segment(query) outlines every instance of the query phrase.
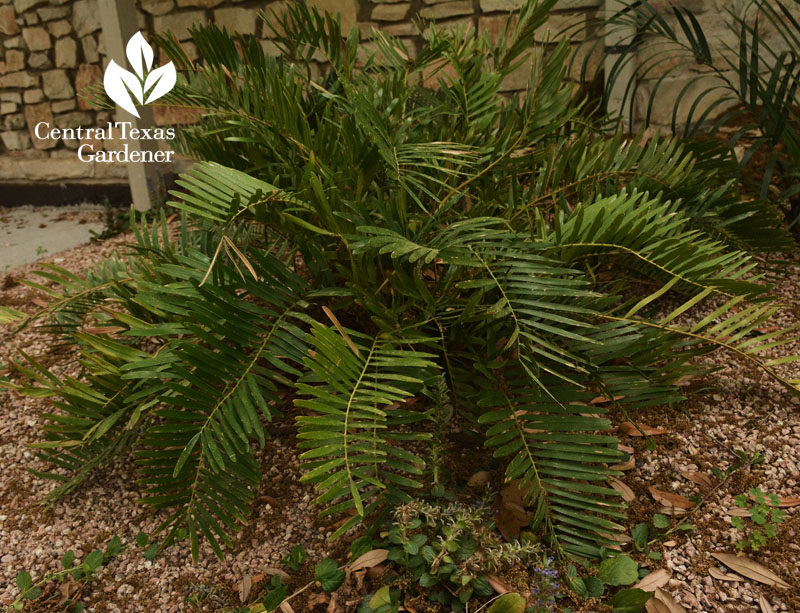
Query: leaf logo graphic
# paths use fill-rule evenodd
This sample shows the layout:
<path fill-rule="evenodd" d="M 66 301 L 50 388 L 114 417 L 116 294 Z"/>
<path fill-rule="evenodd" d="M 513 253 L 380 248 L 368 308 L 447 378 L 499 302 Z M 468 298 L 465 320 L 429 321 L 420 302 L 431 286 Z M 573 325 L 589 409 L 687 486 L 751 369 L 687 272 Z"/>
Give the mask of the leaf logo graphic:
<path fill-rule="evenodd" d="M 104 76 L 104 87 L 110 98 L 122 108 L 138 118 L 137 105 L 149 104 L 168 93 L 175 86 L 177 78 L 176 70 L 172 62 L 151 70 L 155 52 L 138 31 L 129 41 L 126 47 L 128 61 L 134 72 L 130 72 L 111 59 Z"/>

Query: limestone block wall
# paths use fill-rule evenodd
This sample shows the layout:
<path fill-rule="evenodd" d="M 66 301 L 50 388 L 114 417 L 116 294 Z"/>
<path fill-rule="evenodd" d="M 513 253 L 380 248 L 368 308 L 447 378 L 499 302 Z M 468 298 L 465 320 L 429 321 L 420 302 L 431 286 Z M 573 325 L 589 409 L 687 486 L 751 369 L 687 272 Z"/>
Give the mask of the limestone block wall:
<path fill-rule="evenodd" d="M 99 20 L 98 3 L 111 0 L 0 0 L 0 184 L 18 182 L 121 182 L 126 178 L 125 169 L 119 164 L 80 162 L 75 152 L 82 143 L 77 139 L 39 139 L 34 130 L 38 123 L 45 122 L 56 128 L 94 127 L 113 120 L 112 112 L 93 109 L 78 95 L 87 86 L 100 82 L 108 62 L 102 25 Z M 413 55 L 422 43 L 414 20 L 435 20 L 440 24 L 467 24 L 496 36 L 504 25 L 508 14 L 523 4 L 521 0 L 306 0 L 320 10 L 339 13 L 344 28 L 358 27 L 366 39 L 374 26 L 403 39 Z M 146 35 L 173 31 L 191 54 L 193 49 L 188 30 L 194 24 L 214 23 L 259 39 L 268 51 L 276 48 L 269 42 L 270 30 L 258 17 L 259 10 L 280 10 L 287 0 L 129 0 L 136 3 L 140 30 Z M 598 16 L 602 0 L 560 0 L 554 9 L 549 28 L 554 33 L 569 24 L 580 23 L 585 26 Z M 522 69 L 503 84 L 506 91 L 525 88 L 527 72 Z M 155 108 L 156 121 L 162 124 L 181 119 Z M 574 37 L 576 42 L 591 34 L 588 27 Z M 92 143 L 95 148 L 114 146 L 107 141 Z"/>

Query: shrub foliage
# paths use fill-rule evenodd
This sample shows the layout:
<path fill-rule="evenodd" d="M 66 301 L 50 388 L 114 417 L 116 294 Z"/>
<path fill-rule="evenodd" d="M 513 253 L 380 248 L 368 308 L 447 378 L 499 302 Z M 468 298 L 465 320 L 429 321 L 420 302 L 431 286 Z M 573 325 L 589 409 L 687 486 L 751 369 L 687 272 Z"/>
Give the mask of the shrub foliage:
<path fill-rule="evenodd" d="M 789 331 L 757 332 L 778 308 L 748 251 L 789 243 L 773 212 L 742 201 L 724 163 L 702 164 L 680 139 L 629 137 L 589 118 L 588 104 L 567 80 L 568 42 L 535 47 L 532 39 L 556 0 L 528 3 L 497 44 L 481 33 L 431 28 L 415 56 L 400 41 L 375 32 L 368 46 L 298 2 L 282 17 L 264 16 L 275 28 L 283 56 L 273 60 L 254 42 L 210 26 L 192 32 L 204 63 L 192 63 L 173 38 L 160 41 L 186 79 L 170 94 L 169 105 L 203 109 L 203 120 L 181 132 L 181 148 L 204 160 L 181 178 L 172 204 L 180 213 L 179 229 L 162 218 L 135 224 L 136 241 L 127 257 L 107 262 L 82 278 L 54 267 L 38 272 L 53 303 L 16 326 L 33 325 L 73 346 L 81 375 L 59 377 L 23 353 L 14 368 L 32 383 L 3 385 L 52 401 L 38 452 L 59 484 L 48 499 L 66 495 L 115 458 L 132 453 L 138 465 L 144 503 L 163 510 L 164 545 L 188 534 L 194 556 L 204 538 L 218 555 L 247 516 L 261 475 L 257 449 L 268 444 L 269 422 L 288 410 L 296 415 L 306 481 L 316 485 L 325 514 L 352 514 L 337 533 L 416 494 L 427 477 L 423 441 L 430 437 L 431 393 L 445 376 L 453 404 L 452 427 L 482 434 L 535 511 L 532 527 L 559 554 L 595 556 L 624 530 L 624 504 L 607 481 L 622 458 L 607 414 L 681 400 L 681 380 L 705 369 L 698 357 L 721 348 L 761 368 L 795 392 L 799 383 L 783 377 L 775 350 L 792 338 Z M 530 76 L 530 89 L 514 99 L 502 96 L 504 80 L 520 69 Z M 312 60 L 322 54 L 331 64 L 325 77 L 313 77 Z"/>

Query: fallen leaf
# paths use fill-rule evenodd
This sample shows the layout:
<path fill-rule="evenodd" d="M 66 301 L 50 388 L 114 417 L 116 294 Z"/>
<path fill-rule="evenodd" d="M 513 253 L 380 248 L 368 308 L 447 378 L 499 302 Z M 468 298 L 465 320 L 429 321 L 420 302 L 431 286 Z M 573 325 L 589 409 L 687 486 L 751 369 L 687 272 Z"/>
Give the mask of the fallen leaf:
<path fill-rule="evenodd" d="M 770 506 L 774 506 L 786 508 L 800 505 L 800 498 L 779 498 L 779 502 L 775 506 L 769 498 L 766 500 L 766 504 Z M 752 495 L 748 495 L 749 500 L 754 500 L 754 497 Z"/>
<path fill-rule="evenodd" d="M 713 557 L 725 565 L 743 576 L 768 585 L 783 588 L 788 588 L 791 586 L 766 567 L 745 556 L 739 556 L 729 553 L 710 553 Z"/>
<path fill-rule="evenodd" d="M 646 609 L 648 613 L 687 613 L 685 608 L 676 602 L 669 593 L 664 591 L 657 587 L 654 593 L 654 597 L 649 600 L 646 605 Z"/>
<path fill-rule="evenodd" d="M 500 595 L 504 594 L 510 591 L 511 587 L 501 579 L 495 575 L 490 574 L 486 576 L 488 582 L 493 589 Z"/>
<path fill-rule="evenodd" d="M 635 424 L 629 421 L 621 423 L 618 427 L 618 432 L 623 435 L 637 437 L 666 434 L 670 431 L 661 428 L 651 427 L 639 423 Z"/>
<path fill-rule="evenodd" d="M 673 540 L 669 540 L 665 542 L 664 541 L 663 545 L 670 548 L 676 546 L 677 542 Z"/>
<path fill-rule="evenodd" d="M 526 510 L 522 493 L 519 487 L 521 480 L 514 480 L 507 484 L 493 503 L 493 507 L 496 512 L 495 522 L 502 535 L 509 541 L 518 539 L 521 529 L 529 525 L 534 515 Z"/>
<path fill-rule="evenodd" d="M 84 332 L 91 334 L 113 334 L 119 332 L 125 331 L 126 328 L 118 326 L 104 326 L 102 327 L 84 327 Z"/>
<path fill-rule="evenodd" d="M 672 516 L 680 516 L 685 515 L 689 512 L 685 509 L 675 507 L 671 507 L 663 506 L 658 510 L 662 514 Z"/>
<path fill-rule="evenodd" d="M 49 306 L 49 302 L 43 300 L 38 298 L 32 298 L 32 300 L 31 300 L 35 305 L 40 307 L 45 308 Z"/>
<path fill-rule="evenodd" d="M 762 613 L 775 613 L 775 610 L 763 595 L 759 595 L 759 605 L 761 609 Z"/>
<path fill-rule="evenodd" d="M 626 445 L 620 444 L 618 444 L 618 450 L 625 452 L 629 454 L 633 454 L 636 450 L 634 448 Z"/>
<path fill-rule="evenodd" d="M 389 551 L 386 549 L 374 549 L 363 554 L 350 564 L 350 570 L 353 571 L 374 567 L 383 562 L 387 559 Z"/>
<path fill-rule="evenodd" d="M 654 571 L 645 576 L 640 582 L 635 585 L 633 585 L 631 589 L 640 589 L 649 592 L 653 592 L 658 588 L 660 588 L 667 584 L 672 575 L 670 571 L 662 568 Z"/>
<path fill-rule="evenodd" d="M 239 594 L 240 602 L 244 603 L 247 601 L 252 588 L 252 576 L 249 574 L 245 574 L 239 586 Z"/>
<path fill-rule="evenodd" d="M 593 405 L 603 404 L 609 402 L 610 402 L 609 398 L 603 396 L 599 396 L 590 400 L 588 404 Z M 618 396 L 614 396 L 612 400 L 617 401 L 625 398 L 625 395 L 620 395 Z"/>
<path fill-rule="evenodd" d="M 750 517 L 751 515 L 750 511 L 739 507 L 735 507 L 728 510 L 727 514 L 731 516 L 746 517 Z"/>
<path fill-rule="evenodd" d="M 271 567 L 263 567 L 264 574 L 271 576 L 276 575 L 280 577 L 284 581 L 289 581 L 291 578 L 289 574 L 282 570 L 277 568 Z"/>
<path fill-rule="evenodd" d="M 618 479 L 614 477 L 609 477 L 609 483 L 613 489 L 619 491 L 622 495 L 623 500 L 630 502 L 636 498 L 635 494 L 631 488 L 624 483 Z"/>
<path fill-rule="evenodd" d="M 683 496 L 659 490 L 651 486 L 648 489 L 654 499 L 666 507 L 670 508 L 689 509 L 693 507 L 694 503 L 687 498 Z"/>
<path fill-rule="evenodd" d="M 705 473 L 697 472 L 684 472 L 680 472 L 683 477 L 693 482 L 699 486 L 703 490 L 707 491 L 713 488 L 713 482 L 709 476 Z"/>
<path fill-rule="evenodd" d="M 725 573 L 719 570 L 715 567 L 711 567 L 709 570 L 709 574 L 714 578 L 724 581 L 735 582 L 739 582 L 744 580 L 743 578 L 735 574 L 731 573 Z"/>
<path fill-rule="evenodd" d="M 294 610 L 289 603 L 284 601 L 284 602 L 279 605 L 279 609 L 284 613 L 295 613 Z"/>
<path fill-rule="evenodd" d="M 633 455 L 625 462 L 608 467 L 613 470 L 617 470 L 624 471 L 633 469 L 635 466 L 635 459 Z"/>
<path fill-rule="evenodd" d="M 478 471 L 470 477 L 467 483 L 468 487 L 474 488 L 481 489 L 485 487 L 489 481 L 490 475 L 490 471 Z"/>

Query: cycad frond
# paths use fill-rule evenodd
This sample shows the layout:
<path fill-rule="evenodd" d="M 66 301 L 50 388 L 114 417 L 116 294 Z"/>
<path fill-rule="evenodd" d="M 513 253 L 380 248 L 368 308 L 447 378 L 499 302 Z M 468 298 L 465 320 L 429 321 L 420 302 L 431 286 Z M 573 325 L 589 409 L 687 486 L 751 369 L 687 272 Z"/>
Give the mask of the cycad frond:
<path fill-rule="evenodd" d="M 380 494 L 387 493 L 401 500 L 404 496 L 398 488 L 423 487 L 417 479 L 423 472 L 424 460 L 402 447 L 402 441 L 426 439 L 428 435 L 397 428 L 426 420 L 426 412 L 412 410 L 404 404 L 421 391 L 426 375 L 434 375 L 438 369 L 433 354 L 404 348 L 425 341 L 411 338 L 395 339 L 380 335 L 373 338 L 343 330 L 347 337 L 332 329 L 317 325 L 312 330 L 313 355 L 304 359 L 311 372 L 297 383 L 297 389 L 302 396 L 295 401 L 295 405 L 312 413 L 298 417 L 300 448 L 309 449 L 300 456 L 307 471 L 301 480 L 316 484 L 321 493 L 316 502 L 333 504 L 325 514 L 355 509 L 357 516 L 336 531 L 341 533 L 375 510 L 381 501 Z"/>

